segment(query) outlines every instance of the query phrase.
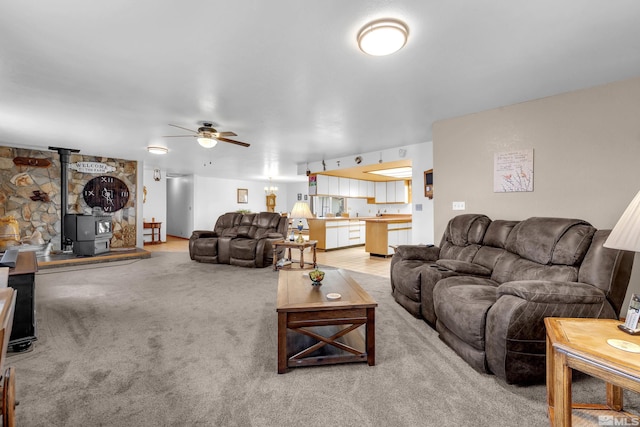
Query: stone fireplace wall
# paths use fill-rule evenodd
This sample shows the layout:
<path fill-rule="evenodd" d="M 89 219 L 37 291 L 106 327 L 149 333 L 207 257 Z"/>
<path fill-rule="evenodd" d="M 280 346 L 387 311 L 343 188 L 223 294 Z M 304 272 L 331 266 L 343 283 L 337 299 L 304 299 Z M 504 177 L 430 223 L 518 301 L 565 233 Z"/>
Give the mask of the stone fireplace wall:
<path fill-rule="evenodd" d="M 61 167 L 58 152 L 32 150 L 0 146 L 0 217 L 12 216 L 17 220 L 20 230 L 20 237 L 24 239 L 30 237 L 37 229 L 46 243 L 52 241 L 54 249 L 60 249 L 61 213 L 61 202 L 60 179 Z M 113 218 L 113 237 L 111 241 L 111 248 L 131 248 L 136 246 L 136 204 L 137 162 L 127 160 L 85 155 L 79 153 L 70 155 L 69 163 L 86 162 L 96 162 L 115 167 L 115 171 L 99 173 L 84 173 L 68 169 L 68 198 L 67 213 L 91 213 L 91 208 L 84 202 L 83 191 L 85 184 L 93 178 L 104 175 L 116 177 L 125 183 L 129 190 L 129 199 L 124 208 L 110 214 Z M 45 167 L 15 165 L 14 159 L 18 157 L 49 160 L 51 166 Z"/>

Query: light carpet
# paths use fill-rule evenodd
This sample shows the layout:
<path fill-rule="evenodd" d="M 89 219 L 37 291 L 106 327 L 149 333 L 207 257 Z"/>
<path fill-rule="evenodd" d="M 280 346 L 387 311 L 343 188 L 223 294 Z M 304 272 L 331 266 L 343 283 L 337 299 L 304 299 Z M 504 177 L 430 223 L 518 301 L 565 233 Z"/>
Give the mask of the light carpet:
<path fill-rule="evenodd" d="M 376 366 L 351 364 L 291 369 L 287 374 L 277 375 L 277 319 L 275 304 L 278 274 L 269 268 L 255 269 L 192 262 L 186 253 L 155 253 L 147 260 L 40 271 L 36 278 L 38 337 L 31 352 L 10 355 L 6 364 L 17 369 L 17 426 L 450 426 L 459 425 L 490 426 L 548 426 L 545 385 L 518 387 L 473 370 L 437 338 L 437 334 L 422 321 L 412 317 L 390 297 L 389 279 L 354 272 L 350 274 L 377 300 L 376 327 Z M 604 398 L 603 382 L 585 376 L 574 383 L 574 396 L 582 401 L 601 402 Z M 626 394 L 627 407 L 639 407 L 637 394 Z"/>

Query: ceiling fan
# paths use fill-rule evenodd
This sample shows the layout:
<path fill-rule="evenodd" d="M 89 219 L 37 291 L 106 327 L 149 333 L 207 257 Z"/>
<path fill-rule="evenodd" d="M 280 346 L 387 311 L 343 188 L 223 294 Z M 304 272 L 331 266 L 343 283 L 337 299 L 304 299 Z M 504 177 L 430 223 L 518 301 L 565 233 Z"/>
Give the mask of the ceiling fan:
<path fill-rule="evenodd" d="M 197 131 L 182 127 L 177 125 L 169 124 L 171 126 L 191 132 L 193 134 L 185 135 L 170 135 L 164 137 L 196 137 L 199 144 L 206 148 L 214 148 L 218 141 L 227 142 L 249 148 L 250 144 L 226 138 L 228 136 L 238 136 L 233 132 L 219 132 L 214 128 L 213 128 L 211 123 L 203 122 L 201 127 L 199 127 Z"/>

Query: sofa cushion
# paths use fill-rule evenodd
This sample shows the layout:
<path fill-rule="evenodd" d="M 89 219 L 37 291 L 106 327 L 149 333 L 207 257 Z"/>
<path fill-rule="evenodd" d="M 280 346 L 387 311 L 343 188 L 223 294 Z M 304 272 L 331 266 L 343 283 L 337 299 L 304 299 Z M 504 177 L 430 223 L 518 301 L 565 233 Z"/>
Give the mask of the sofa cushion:
<path fill-rule="evenodd" d="M 481 246 L 473 258 L 473 263 L 480 265 L 486 268 L 491 272 L 500 258 L 507 250 L 495 247 L 487 246 Z"/>
<path fill-rule="evenodd" d="M 455 245 L 447 241 L 443 243 L 440 252 L 440 259 L 453 259 L 462 261 L 471 262 L 481 246 L 477 244 L 472 244 L 465 246 L 461 246 Z"/>
<path fill-rule="evenodd" d="M 394 256 L 403 260 L 435 261 L 438 259 L 440 248 L 436 247 L 432 245 L 399 245 L 396 249 Z"/>
<path fill-rule="evenodd" d="M 446 259 L 436 260 L 436 264 L 450 270 L 461 274 L 465 274 L 481 276 L 490 276 L 491 270 L 488 268 L 481 265 L 469 262 L 463 261 L 454 260 Z"/>
<path fill-rule="evenodd" d="M 455 217 L 449 221 L 445 234 L 445 238 L 453 244 L 457 246 L 465 246 L 471 244 L 477 244 L 481 243 L 487 228 L 491 221 L 487 216 L 476 214 L 463 214 Z"/>
<path fill-rule="evenodd" d="M 254 260 L 256 255 L 256 250 L 257 240 L 253 239 L 245 238 L 236 238 L 231 241 L 230 248 L 230 257 L 233 259 Z"/>
<path fill-rule="evenodd" d="M 504 248 L 508 237 L 513 229 L 518 223 L 518 221 L 494 220 L 489 225 L 487 229 L 482 242 L 483 246 L 489 246 L 497 248 Z"/>
<path fill-rule="evenodd" d="M 441 323 L 452 333 L 475 349 L 484 350 L 485 344 L 485 327 L 487 313 L 496 300 L 497 283 L 489 279 L 467 276 L 458 276 L 441 280 L 436 285 L 433 293 L 435 311 L 438 323 Z"/>
<path fill-rule="evenodd" d="M 578 271 L 577 267 L 564 265 L 544 265 L 522 258 L 515 254 L 506 251 L 498 260 L 492 272 L 491 278 L 498 283 L 503 283 L 511 281 L 528 280 L 543 280 L 567 282 L 577 280 Z"/>
<path fill-rule="evenodd" d="M 417 261 L 408 260 L 395 264 L 393 272 L 397 290 L 403 295 L 415 302 L 420 302 L 421 274 L 424 263 Z"/>
<path fill-rule="evenodd" d="M 575 219 L 533 217 L 518 223 L 509 235 L 505 246 L 507 250 L 531 261 L 546 265 L 551 263 L 573 265 L 581 260 L 589 246 L 591 238 L 595 229 L 587 222 Z M 558 255 L 554 254 L 558 244 Z"/>
<path fill-rule="evenodd" d="M 214 231 L 217 236 L 227 235 L 230 233 L 235 233 L 235 228 L 239 225 L 242 214 L 234 212 L 230 212 L 222 215 L 218 218 L 214 227 Z"/>
<path fill-rule="evenodd" d="M 498 298 L 504 295 L 511 295 L 516 296 L 526 301 L 541 303 L 578 304 L 597 304 L 601 305 L 605 303 L 605 295 L 601 290 L 589 284 L 576 282 L 564 282 L 532 280 L 524 280 L 503 283 L 497 289 L 497 294 Z"/>

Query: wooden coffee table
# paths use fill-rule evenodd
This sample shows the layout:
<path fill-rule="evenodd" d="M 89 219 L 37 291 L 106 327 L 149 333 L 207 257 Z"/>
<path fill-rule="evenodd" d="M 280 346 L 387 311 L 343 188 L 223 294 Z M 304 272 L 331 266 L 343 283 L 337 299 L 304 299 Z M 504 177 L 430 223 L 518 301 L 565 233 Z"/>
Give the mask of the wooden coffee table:
<path fill-rule="evenodd" d="M 640 417 L 623 412 L 623 388 L 640 392 L 640 354 L 622 350 L 608 344 L 608 340 L 619 340 L 636 345 L 640 345 L 640 336 L 633 336 L 620 331 L 617 327 L 620 321 L 608 319 L 566 318 L 545 318 L 547 334 L 547 395 L 549 416 L 551 425 L 557 427 L 571 426 L 573 421 L 582 426 L 585 420 L 594 419 L 602 425 L 640 425 Z M 592 404 L 573 404 L 571 396 L 572 369 L 575 369 L 606 381 L 606 405 Z"/>
<path fill-rule="evenodd" d="M 278 329 L 278 373 L 285 373 L 287 368 L 353 362 L 366 362 L 371 366 L 375 365 L 375 308 L 378 304 L 344 270 L 327 270 L 321 286 L 312 286 L 308 274 L 299 270 L 280 270 L 277 297 Z M 326 295 L 336 293 L 341 295 L 340 299 L 331 300 Z"/>

